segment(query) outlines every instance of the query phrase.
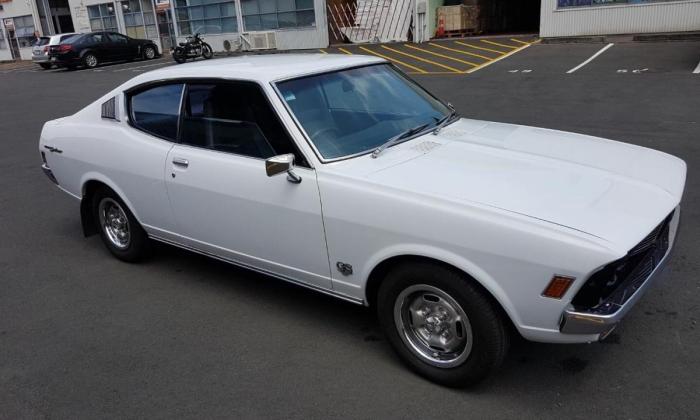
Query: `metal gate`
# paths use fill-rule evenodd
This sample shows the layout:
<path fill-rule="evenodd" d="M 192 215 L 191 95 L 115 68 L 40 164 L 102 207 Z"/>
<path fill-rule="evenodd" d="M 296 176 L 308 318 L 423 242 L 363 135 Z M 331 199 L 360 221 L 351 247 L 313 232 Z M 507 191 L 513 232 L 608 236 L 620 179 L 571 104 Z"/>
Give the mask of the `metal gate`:
<path fill-rule="evenodd" d="M 330 44 L 343 43 L 360 43 L 375 42 L 408 41 L 412 39 L 413 9 L 413 0 L 327 0 L 327 10 Z"/>

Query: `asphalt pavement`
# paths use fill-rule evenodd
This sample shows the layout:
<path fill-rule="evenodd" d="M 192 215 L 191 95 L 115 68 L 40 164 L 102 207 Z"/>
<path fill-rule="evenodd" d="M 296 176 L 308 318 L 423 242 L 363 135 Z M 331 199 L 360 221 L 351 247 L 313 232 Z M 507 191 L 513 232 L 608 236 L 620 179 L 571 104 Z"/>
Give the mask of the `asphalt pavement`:
<path fill-rule="evenodd" d="M 97 237 L 84 239 L 80 231 L 79 202 L 55 188 L 41 172 L 37 141 L 44 121 L 73 113 L 136 73 L 171 64 L 168 60 L 103 66 L 94 71 L 42 71 L 29 67 L 0 68 L 0 414 L 3 419 L 46 418 L 419 418 L 700 418 L 700 335 L 699 316 L 700 268 L 700 149 L 700 74 L 692 74 L 700 59 L 700 42 L 668 42 L 616 44 L 573 73 L 566 73 L 606 46 L 602 44 L 535 44 L 468 74 L 412 74 L 419 83 L 454 105 L 463 116 L 566 130 L 610 138 L 662 150 L 685 159 L 689 168 L 680 238 L 668 270 L 606 342 L 587 345 L 548 345 L 516 340 L 503 367 L 479 387 L 467 390 L 444 389 L 413 374 L 399 362 L 380 333 L 370 310 L 172 247 L 158 245 L 154 257 L 142 264 L 125 264 L 111 257 Z"/>

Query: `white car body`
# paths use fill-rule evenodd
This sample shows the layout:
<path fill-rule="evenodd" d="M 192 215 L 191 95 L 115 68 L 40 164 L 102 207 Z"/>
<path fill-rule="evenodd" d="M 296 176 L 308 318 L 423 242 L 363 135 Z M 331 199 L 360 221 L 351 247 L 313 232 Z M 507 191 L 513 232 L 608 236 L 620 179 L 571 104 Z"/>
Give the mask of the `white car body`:
<path fill-rule="evenodd" d="M 542 342 L 591 342 L 605 334 L 641 295 L 642 289 L 608 320 L 574 312 L 570 301 L 589 277 L 603 266 L 625 256 L 673 211 L 668 242 L 675 240 L 686 173 L 686 163 L 675 157 L 650 149 L 589 136 L 539 128 L 465 119 L 446 126 L 438 135 L 426 134 L 394 146 L 376 160 L 367 155 L 325 162 L 314 150 L 275 89 L 275 82 L 298 76 L 384 62 L 371 56 L 279 55 L 218 60 L 158 70 L 137 76 L 71 116 L 47 122 L 41 134 L 40 149 L 46 156 L 46 168 L 64 191 L 81 200 L 89 180 L 102 182 L 119 194 L 151 238 L 170 243 L 279 277 L 357 303 L 370 304 L 373 275 L 383 263 L 407 256 L 418 256 L 449 264 L 474 278 L 495 298 L 523 337 Z M 311 167 L 293 169 L 303 180 L 299 185 L 266 176 L 263 160 L 174 144 L 138 131 L 129 124 L 124 91 L 149 82 L 185 78 L 245 79 L 259 84 Z M 561 300 L 541 296 L 554 274 L 576 279 Z M 114 97 L 120 120 L 101 118 L 101 104 Z M 563 318 L 582 320 L 584 327 L 563 331 Z M 190 166 L 183 170 L 172 163 L 176 159 L 186 159 Z M 352 265 L 352 275 L 337 269 L 337 263 Z M 586 323 L 606 323 L 606 329 L 587 328 Z"/>

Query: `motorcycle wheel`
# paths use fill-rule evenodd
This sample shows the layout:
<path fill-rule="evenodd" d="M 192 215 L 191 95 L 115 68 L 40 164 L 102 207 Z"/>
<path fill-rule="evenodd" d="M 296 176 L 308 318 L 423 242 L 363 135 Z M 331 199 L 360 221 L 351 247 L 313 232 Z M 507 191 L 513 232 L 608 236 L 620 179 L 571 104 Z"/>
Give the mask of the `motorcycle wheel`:
<path fill-rule="evenodd" d="M 181 48 L 177 48 L 173 51 L 172 55 L 173 59 L 178 63 L 181 64 L 186 62 L 187 58 L 183 49 Z"/>
<path fill-rule="evenodd" d="M 213 56 L 213 52 L 211 47 L 207 43 L 203 43 L 202 46 L 202 57 L 205 59 L 211 59 Z"/>

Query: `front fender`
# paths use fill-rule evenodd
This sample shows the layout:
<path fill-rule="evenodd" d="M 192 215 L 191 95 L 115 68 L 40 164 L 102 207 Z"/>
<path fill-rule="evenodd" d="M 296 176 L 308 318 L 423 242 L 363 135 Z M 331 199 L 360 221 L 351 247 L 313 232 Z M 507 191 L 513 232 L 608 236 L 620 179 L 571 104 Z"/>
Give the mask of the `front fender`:
<path fill-rule="evenodd" d="M 513 303 L 503 289 L 490 274 L 476 264 L 466 258 L 449 251 L 428 245 L 416 244 L 401 244 L 379 250 L 368 260 L 362 269 L 362 274 L 363 284 L 367 285 L 370 274 L 383 262 L 395 257 L 408 256 L 422 257 L 432 259 L 452 266 L 462 271 L 470 276 L 474 279 L 490 293 L 498 302 L 516 326 L 520 325 L 521 321 Z M 365 287 L 365 301 L 368 302 L 367 291 L 367 287 Z"/>

